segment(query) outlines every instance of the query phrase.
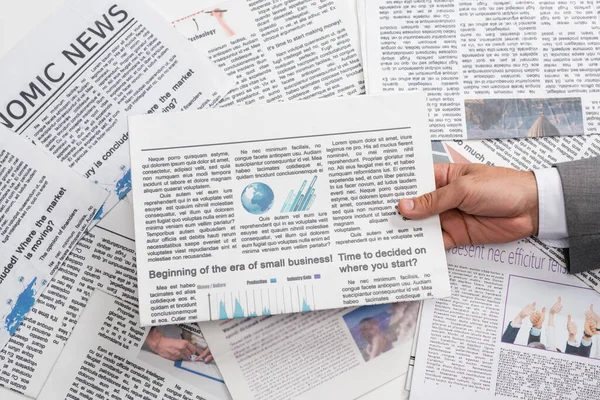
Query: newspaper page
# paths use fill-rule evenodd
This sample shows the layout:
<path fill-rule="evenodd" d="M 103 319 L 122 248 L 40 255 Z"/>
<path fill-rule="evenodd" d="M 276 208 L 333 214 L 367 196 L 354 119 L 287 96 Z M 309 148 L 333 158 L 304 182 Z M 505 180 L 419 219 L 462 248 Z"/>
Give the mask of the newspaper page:
<path fill-rule="evenodd" d="M 347 30 L 348 8 L 338 6 L 339 1 L 329 0 L 313 4 L 300 1 L 273 2 L 265 0 L 178 0 L 150 0 L 151 4 L 172 23 L 174 27 L 237 82 L 237 87 L 221 102 L 219 106 L 242 105 L 279 101 L 364 94 L 364 81 L 355 37 Z"/>
<path fill-rule="evenodd" d="M 451 298 L 424 303 L 411 391 L 411 399 L 428 399 L 441 397 L 449 399 L 536 398 L 598 398 L 600 394 L 600 357 L 597 326 L 600 320 L 593 310 L 600 308 L 600 295 L 566 272 L 565 267 L 526 241 L 506 245 L 462 246 L 449 250 L 448 263 L 453 294 Z"/>
<path fill-rule="evenodd" d="M 202 341 L 194 331 L 181 328 L 176 332 L 161 331 L 157 328 L 140 328 L 137 307 L 100 291 L 94 291 L 80 319 L 41 392 L 39 399 L 90 398 L 109 398 L 126 399 L 130 398 L 210 400 L 230 398 L 223 383 L 189 370 L 177 367 L 175 360 L 187 359 L 196 363 L 211 363 L 204 354 Z"/>
<path fill-rule="evenodd" d="M 409 359 L 419 311 L 419 302 L 398 303 L 321 311 L 306 313 L 202 323 L 200 327 L 209 343 L 234 400 L 241 399 L 271 400 L 278 399 L 319 399 L 324 398 L 355 399 L 395 379 L 399 379 L 403 384 L 409 365 Z M 394 398 L 401 397 L 402 390 Z"/>
<path fill-rule="evenodd" d="M 2 127 L 0 134 L 0 349 L 2 349 L 47 287 L 49 282 L 107 197 L 108 193 L 56 161 L 27 141 Z"/>
<path fill-rule="evenodd" d="M 427 92 L 432 139 L 470 139 L 598 134 L 600 130 L 600 75 L 598 71 L 597 48 L 600 44 L 598 3 L 583 1 L 564 2 L 559 0 L 515 2 L 400 0 L 360 0 L 365 14 L 365 46 L 369 93 L 412 90 Z"/>
<path fill-rule="evenodd" d="M 39 297 L 34 306 L 0 353 L 0 386 L 22 393 L 32 398 L 36 398 L 84 309 L 94 289 L 98 288 L 130 302 L 137 302 L 137 280 L 135 274 L 135 247 L 132 237 L 133 225 L 133 213 L 130 205 L 121 201 L 113 210 L 89 232 L 84 234 L 47 285 L 48 287 Z M 86 185 L 96 187 L 65 167 L 70 174 L 74 175 Z"/>
<path fill-rule="evenodd" d="M 438 216 L 422 221 L 408 221 L 399 216 L 396 207 L 399 198 L 433 190 L 433 171 L 423 94 L 410 93 L 391 96 L 365 96 L 208 110 L 168 115 L 129 118 L 133 172 L 139 300 L 142 326 L 236 318 L 449 296 L 441 231 Z M 197 134 L 199 127 L 214 134 L 202 137 Z"/>
<path fill-rule="evenodd" d="M 131 188 L 128 142 L 127 115 L 202 108 L 214 105 L 231 89 L 233 82 L 205 56 L 198 53 L 184 40 L 150 7 L 140 0 L 124 0 L 116 4 L 110 0 L 88 1 L 70 0 L 51 17 L 4 57 L 0 69 L 0 123 L 31 140 L 41 148 L 82 175 L 109 191 L 112 195 L 96 218 L 110 210 Z"/>

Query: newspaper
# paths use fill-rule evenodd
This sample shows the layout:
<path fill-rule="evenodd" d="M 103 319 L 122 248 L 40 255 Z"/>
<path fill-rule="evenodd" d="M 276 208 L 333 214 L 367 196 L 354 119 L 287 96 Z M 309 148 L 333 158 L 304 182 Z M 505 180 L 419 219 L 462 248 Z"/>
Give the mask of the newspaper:
<path fill-rule="evenodd" d="M 233 79 L 237 80 L 237 87 L 221 102 L 219 106 L 242 105 L 279 101 L 361 94 L 365 92 L 361 61 L 358 56 L 357 37 L 355 32 L 349 32 L 347 28 L 350 13 L 344 5 L 338 6 L 339 0 L 322 2 L 318 6 L 301 2 L 281 2 L 275 5 L 265 0 L 254 1 L 246 0 L 186 0 L 174 2 L 169 0 L 150 0 L 152 4 L 200 51 L 207 55 Z"/>
<path fill-rule="evenodd" d="M 125 0 L 118 4 L 105 0 L 91 2 L 70 0 L 48 20 L 37 28 L 4 57 L 0 69 L 0 123 L 27 138 L 82 175 L 111 192 L 111 196 L 97 217 L 101 217 L 115 205 L 131 188 L 129 155 L 127 149 L 128 142 L 127 115 L 201 108 L 216 104 L 232 87 L 233 82 L 205 56 L 198 53 L 164 22 L 161 17 L 141 0 Z"/>
<path fill-rule="evenodd" d="M 595 321 L 586 318 L 591 310 L 600 306 L 600 296 L 572 275 L 568 275 L 564 267 L 527 241 L 507 245 L 461 246 L 449 251 L 448 262 L 453 292 L 452 299 L 424 302 L 410 399 L 429 399 L 438 397 L 468 399 L 517 398 L 571 398 L 585 396 L 596 399 L 600 394 L 600 353 Z"/>
<path fill-rule="evenodd" d="M 586 274 L 568 275 L 562 250 L 549 247 L 534 237 L 505 245 L 463 246 L 447 251 L 453 294 L 451 300 L 432 302 L 424 305 L 421 328 L 427 326 L 436 328 L 420 330 L 416 359 L 416 364 L 410 397 L 427 399 L 439 395 L 450 398 L 457 397 L 479 399 L 496 397 L 543 398 L 556 398 L 573 393 L 587 393 L 592 397 L 598 397 L 598 383 L 592 379 L 584 382 L 570 377 L 577 368 L 584 368 L 592 375 L 600 365 L 600 346 L 594 334 L 591 348 L 582 345 L 581 341 L 588 316 L 596 319 L 592 304 L 600 303 L 598 294 L 586 288 L 576 277 L 598 290 L 592 277 L 597 271 Z M 550 167 L 553 163 L 597 155 L 600 139 L 596 136 L 580 137 L 555 137 L 540 139 L 520 139 L 475 141 L 433 142 L 434 158 L 442 162 L 476 162 L 524 169 Z M 545 321 L 542 325 L 541 339 L 528 336 L 533 322 L 521 317 L 524 325 L 513 339 L 516 324 L 509 324 L 523 308 L 535 301 L 537 312 L 545 311 Z M 457 343 L 454 330 L 449 329 L 441 335 L 440 326 L 460 328 L 464 343 Z M 587 358 L 588 365 L 568 354 L 577 350 Z M 561 301 L 553 311 L 562 310 L 550 318 L 550 311 L 560 297 Z M 567 327 L 570 314 L 571 330 L 578 329 L 570 339 Z M 541 376 L 552 379 L 549 385 L 542 384 Z M 539 343 L 555 353 L 539 350 Z M 464 335 L 464 325 L 470 326 L 469 336 Z M 561 367 L 566 371 L 568 379 L 563 381 Z M 442 364 L 452 368 L 452 374 Z M 514 345 L 537 347 L 531 349 Z M 477 320 L 486 322 L 485 328 Z M 524 301 L 527 296 L 531 297 L 530 301 Z M 488 328 L 495 325 L 494 332 Z"/>
<path fill-rule="evenodd" d="M 84 235 L 64 261 L 47 285 L 47 289 L 39 296 L 38 300 L 8 343 L 0 352 L 0 385 L 33 398 L 37 397 L 52 368 L 70 335 L 94 290 L 98 288 L 125 300 L 137 302 L 137 282 L 135 274 L 135 248 L 130 233 L 133 229 L 132 209 L 128 203 L 121 202 L 98 225 Z M 69 173 L 82 181 L 84 186 L 92 186 L 92 191 L 96 187 L 67 168 L 63 167 Z"/>
<path fill-rule="evenodd" d="M 5 128 L 0 128 L 0 135 L 0 325 L 0 350 L 15 333 L 60 266 L 108 195 L 106 192 L 48 156 L 40 149 Z"/>
<path fill-rule="evenodd" d="M 204 323 L 200 325 L 227 382 L 233 399 L 309 399 L 332 398 L 352 399 L 357 398 L 393 380 L 398 380 L 401 388 L 407 373 L 414 334 L 416 329 L 420 302 L 406 302 L 389 304 L 330 310 L 301 314 L 283 315 Z M 402 389 L 393 398 L 401 398 Z"/>
<path fill-rule="evenodd" d="M 142 326 L 236 318 L 449 296 L 439 218 L 433 217 L 423 221 L 408 221 L 397 215 L 397 199 L 434 189 L 433 172 L 423 96 L 414 93 L 392 96 L 367 96 L 211 110 L 169 115 L 130 117 L 136 235 L 141 322 Z M 198 127 L 213 134 L 198 136 Z"/>
<path fill-rule="evenodd" d="M 491 3 L 487 2 L 358 0 L 363 11 L 364 62 L 369 93 L 412 90 L 422 90 L 428 94 L 431 135 L 435 139 L 467 138 L 472 139 L 596 134 L 600 133 L 600 77 L 598 70 L 596 48 L 600 43 L 596 5 L 590 2 L 532 1 Z"/>
<path fill-rule="evenodd" d="M 148 398 L 208 400 L 229 398 L 225 385 L 221 382 L 178 367 L 174 360 L 186 358 L 202 364 L 206 358 L 199 359 L 203 352 L 195 332 L 180 328 L 176 331 L 160 331 L 156 328 L 140 328 L 136 306 L 97 290 L 93 293 L 80 319 L 41 392 L 38 399 L 89 398 Z"/>

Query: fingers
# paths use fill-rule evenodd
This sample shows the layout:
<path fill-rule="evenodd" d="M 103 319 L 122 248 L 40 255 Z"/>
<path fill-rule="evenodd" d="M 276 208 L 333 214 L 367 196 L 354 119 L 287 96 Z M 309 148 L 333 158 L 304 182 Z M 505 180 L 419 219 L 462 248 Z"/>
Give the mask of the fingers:
<path fill-rule="evenodd" d="M 204 361 L 205 363 L 209 363 L 214 360 L 213 356 L 210 354 L 209 354 L 205 357 Z"/>
<path fill-rule="evenodd" d="M 443 212 L 458 207 L 464 197 L 464 192 L 458 188 L 457 184 L 450 184 L 437 190 L 412 199 L 401 199 L 398 205 L 399 210 L 402 216 L 414 219 L 423 219 Z"/>

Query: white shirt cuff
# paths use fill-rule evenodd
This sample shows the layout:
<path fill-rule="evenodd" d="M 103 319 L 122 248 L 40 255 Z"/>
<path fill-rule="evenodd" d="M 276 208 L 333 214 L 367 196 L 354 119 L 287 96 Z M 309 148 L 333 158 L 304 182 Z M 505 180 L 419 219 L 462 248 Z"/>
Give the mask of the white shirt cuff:
<path fill-rule="evenodd" d="M 538 238 L 545 244 L 549 246 L 562 248 L 569 247 L 568 238 L 567 222 L 562 183 L 559 172 L 556 168 L 548 168 L 546 169 L 534 170 L 538 188 L 539 220 Z"/>

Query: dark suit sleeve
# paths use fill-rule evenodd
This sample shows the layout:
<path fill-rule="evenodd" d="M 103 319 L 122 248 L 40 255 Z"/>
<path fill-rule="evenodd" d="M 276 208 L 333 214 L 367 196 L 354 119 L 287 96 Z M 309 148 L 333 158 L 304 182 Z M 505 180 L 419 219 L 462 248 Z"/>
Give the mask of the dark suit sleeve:
<path fill-rule="evenodd" d="M 564 195 L 568 234 L 569 234 L 569 247 L 567 255 L 569 273 L 576 273 L 600 268 L 600 157 L 558 164 L 556 166 L 561 177 Z"/>
<path fill-rule="evenodd" d="M 502 336 L 501 341 L 505 343 L 509 343 L 513 345 L 520 328 L 514 328 L 510 322 L 507 327 Z"/>
<path fill-rule="evenodd" d="M 578 352 L 577 354 L 584 357 L 589 357 L 591 352 L 592 345 L 586 346 L 585 347 L 582 343 L 579 347 Z"/>
<path fill-rule="evenodd" d="M 541 342 L 541 335 L 536 335 L 532 334 L 532 330 L 530 330 L 528 341 L 528 345 L 532 343 L 533 342 Z"/>
<path fill-rule="evenodd" d="M 565 354 L 578 354 L 578 352 L 579 346 L 574 346 L 570 345 L 567 341 L 565 352 Z"/>

